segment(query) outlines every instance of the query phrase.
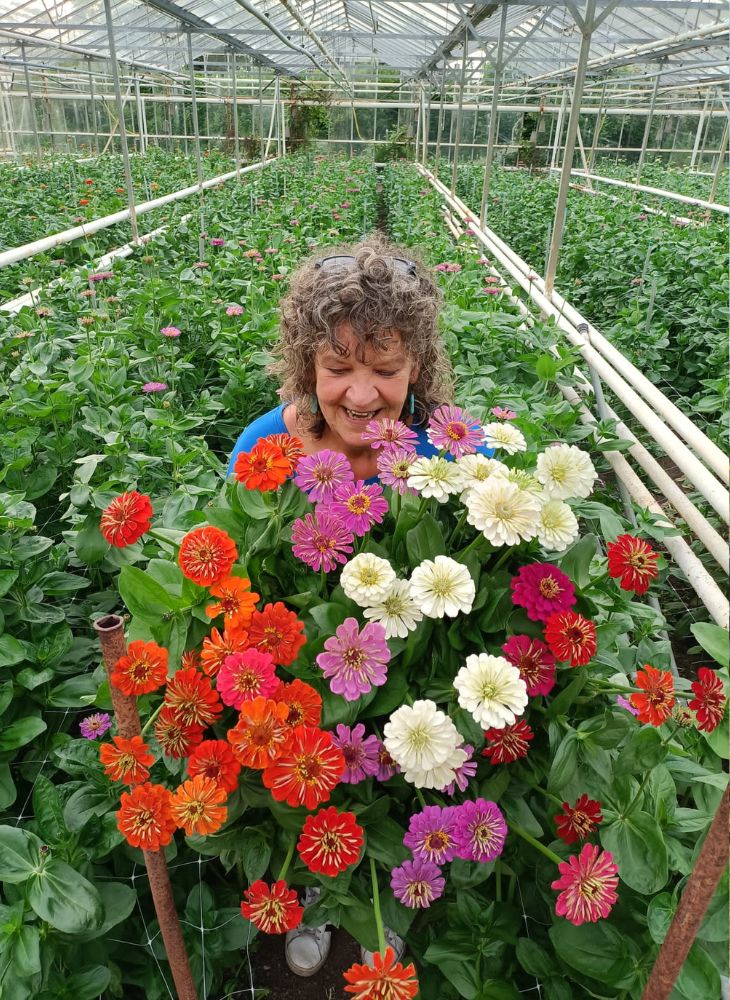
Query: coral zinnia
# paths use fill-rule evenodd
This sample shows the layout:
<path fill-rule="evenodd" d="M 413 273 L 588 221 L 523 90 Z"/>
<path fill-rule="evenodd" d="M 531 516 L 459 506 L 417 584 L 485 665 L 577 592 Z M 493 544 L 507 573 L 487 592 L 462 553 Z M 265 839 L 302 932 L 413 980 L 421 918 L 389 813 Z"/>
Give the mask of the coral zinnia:
<path fill-rule="evenodd" d="M 297 845 L 297 849 L 304 863 L 310 871 L 333 877 L 342 872 L 351 865 L 357 862 L 363 841 L 363 830 L 355 821 L 355 815 L 349 812 L 339 812 L 333 805 L 314 814 L 307 816 Z"/>
<path fill-rule="evenodd" d="M 417 996 L 419 988 L 413 963 L 404 967 L 400 962 L 396 963 L 394 950 L 387 946 L 384 956 L 379 953 L 373 954 L 373 966 L 354 963 L 343 975 L 349 985 L 345 986 L 345 992 L 353 995 L 355 1000 L 410 1000 Z"/>
<path fill-rule="evenodd" d="M 271 697 L 276 701 L 285 703 L 288 708 L 288 714 L 285 720 L 286 724 L 291 728 L 301 725 L 316 727 L 320 725 L 322 706 L 322 699 L 318 692 L 310 685 L 298 679 L 295 679 L 289 683 L 281 682 Z"/>
<path fill-rule="evenodd" d="M 547 621 L 553 613 L 568 611 L 576 602 L 575 589 L 569 578 L 558 568 L 550 564 L 534 563 L 520 568 L 517 575 L 510 582 L 513 603 L 526 609 L 527 615 L 532 621 Z"/>
<path fill-rule="evenodd" d="M 227 577 L 238 556 L 236 545 L 226 532 L 213 526 L 204 526 L 188 532 L 182 540 L 178 555 L 178 561 L 184 575 L 198 585 L 208 587 Z"/>
<path fill-rule="evenodd" d="M 597 845 L 585 844 L 579 856 L 571 856 L 568 861 L 559 863 L 560 878 L 551 883 L 552 889 L 563 889 L 556 902 L 556 914 L 564 917 L 576 926 L 589 922 L 594 922 L 607 917 L 617 899 L 618 871 L 610 852 L 601 850 Z"/>
<path fill-rule="evenodd" d="M 116 814 L 118 828 L 130 845 L 144 850 L 157 851 L 171 842 L 177 826 L 171 812 L 172 793 L 163 786 L 146 783 L 135 787 L 129 792 L 123 792 L 121 796 L 121 808 Z"/>
<path fill-rule="evenodd" d="M 288 666 L 293 663 L 307 639 L 303 634 L 304 625 L 297 617 L 295 613 L 288 610 L 282 602 L 265 605 L 263 611 L 254 611 L 249 631 L 249 643 L 263 652 L 270 653 L 274 660 L 275 664 Z"/>
<path fill-rule="evenodd" d="M 263 769 L 280 755 L 288 738 L 289 730 L 285 721 L 289 711 L 285 704 L 263 697 L 257 697 L 252 700 L 244 702 L 240 707 L 240 716 L 237 725 L 228 731 L 227 737 L 237 760 L 243 765 L 250 768 Z"/>
<path fill-rule="evenodd" d="M 241 765 L 234 755 L 229 743 L 225 740 L 206 740 L 196 746 L 188 759 L 188 776 L 193 777 L 201 775 L 211 779 L 227 792 L 233 792 L 238 786 L 238 777 L 241 769 Z"/>
<path fill-rule="evenodd" d="M 320 803 L 329 799 L 332 789 L 338 784 L 345 769 L 343 752 L 333 745 L 331 733 L 311 727 L 301 726 L 292 729 L 281 755 L 263 771 L 262 780 L 276 801 L 285 801 L 292 807 L 303 805 L 312 810 Z"/>
<path fill-rule="evenodd" d="M 706 667 L 699 667 L 698 672 L 698 680 L 691 683 L 695 698 L 688 702 L 688 707 L 696 713 L 698 730 L 711 732 L 722 722 L 726 701 L 721 680 L 715 671 Z"/>
<path fill-rule="evenodd" d="M 279 681 L 275 673 L 274 661 L 270 654 L 256 649 L 248 649 L 242 652 L 232 654 L 226 658 L 217 678 L 217 687 L 221 697 L 226 704 L 240 709 L 245 702 L 260 696 L 270 697 L 278 686 Z"/>
<path fill-rule="evenodd" d="M 658 726 L 662 725 L 670 716 L 675 700 L 672 674 L 668 671 L 661 671 L 647 664 L 644 668 L 638 671 L 635 683 L 643 692 L 630 694 L 630 703 L 638 710 L 638 718 L 640 722 Z"/>
<path fill-rule="evenodd" d="M 154 757 L 149 751 L 149 747 L 138 734 L 128 739 L 118 736 L 112 736 L 113 743 L 105 743 L 100 745 L 99 756 L 105 772 L 113 781 L 122 781 L 130 785 L 135 785 L 145 782 L 149 776 L 149 768 L 154 762 Z"/>
<path fill-rule="evenodd" d="M 168 651 L 154 642 L 146 642 L 141 639 L 129 643 L 126 654 L 117 661 L 111 675 L 111 683 L 126 695 L 135 696 L 156 690 L 166 682 L 168 665 Z"/>
<path fill-rule="evenodd" d="M 659 556 L 646 541 L 624 533 L 607 546 L 609 577 L 620 579 L 621 588 L 641 595 L 647 591 L 653 579 L 658 576 L 657 564 Z"/>
<path fill-rule="evenodd" d="M 303 908 L 299 903 L 296 891 L 287 887 L 286 881 L 280 880 L 270 886 L 258 879 L 244 893 L 244 900 L 241 904 L 242 915 L 265 933 L 284 933 L 294 929 L 301 923 Z"/>
<path fill-rule="evenodd" d="M 162 749 L 164 754 L 177 758 L 186 757 L 190 755 L 194 747 L 202 742 L 203 736 L 203 729 L 195 725 L 185 725 L 168 707 L 163 707 L 154 725 L 155 736 Z"/>
<path fill-rule="evenodd" d="M 526 635 L 515 635 L 510 637 L 502 647 L 505 657 L 518 669 L 520 676 L 527 686 L 527 694 L 531 697 L 548 694 L 552 689 L 555 683 L 555 659 L 543 642 Z"/>
<path fill-rule="evenodd" d="M 591 799 L 584 792 L 576 801 L 572 808 L 567 802 L 562 802 L 563 812 L 554 816 L 554 820 L 556 824 L 558 836 L 568 845 L 584 839 L 603 821 L 600 802 Z"/>
<path fill-rule="evenodd" d="M 490 729 L 484 732 L 484 737 L 488 744 L 482 752 L 482 756 L 487 757 L 493 765 L 512 762 L 526 756 L 529 749 L 529 742 L 535 737 L 531 728 L 522 718 L 513 725 L 508 725 L 501 729 Z"/>
<path fill-rule="evenodd" d="M 182 828 L 188 836 L 195 834 L 204 836 L 216 832 L 227 819 L 227 809 L 223 804 L 227 797 L 227 792 L 214 781 L 202 775 L 197 775 L 184 782 L 174 793 L 171 802 L 171 813 L 178 826 Z"/>
<path fill-rule="evenodd" d="M 107 542 L 116 547 L 125 547 L 135 542 L 150 528 L 153 510 L 149 496 L 141 494 L 136 491 L 131 491 L 115 498 L 104 510 L 101 517 L 100 530 Z"/>
<path fill-rule="evenodd" d="M 248 453 L 241 453 L 237 456 L 234 468 L 234 473 L 236 480 L 242 483 L 248 490 L 267 491 L 276 489 L 285 482 L 292 471 L 292 465 L 279 446 L 264 439 L 258 441 Z"/>
<path fill-rule="evenodd" d="M 226 659 L 231 654 L 244 651 L 248 645 L 248 634 L 245 630 L 231 627 L 226 627 L 222 634 L 215 628 L 212 628 L 210 636 L 204 638 L 200 657 L 202 669 L 207 674 L 214 677 L 218 674 Z"/>
<path fill-rule="evenodd" d="M 551 651 L 558 660 L 570 663 L 572 667 L 586 665 L 597 652 L 596 628 L 594 623 L 576 612 L 569 611 L 554 614 L 548 619 L 545 630 L 545 639 Z"/>
<path fill-rule="evenodd" d="M 223 613 L 226 627 L 245 628 L 250 622 L 259 595 L 250 591 L 251 584 L 249 579 L 242 577 L 228 577 L 210 587 L 210 595 L 219 599 L 216 603 L 207 606 L 205 612 L 209 617 L 214 618 Z"/>
<path fill-rule="evenodd" d="M 213 689 L 211 679 L 192 668 L 178 670 L 169 681 L 166 688 L 164 703 L 169 712 L 183 725 L 204 728 L 212 724 L 222 712 L 222 706 L 217 692 Z"/>

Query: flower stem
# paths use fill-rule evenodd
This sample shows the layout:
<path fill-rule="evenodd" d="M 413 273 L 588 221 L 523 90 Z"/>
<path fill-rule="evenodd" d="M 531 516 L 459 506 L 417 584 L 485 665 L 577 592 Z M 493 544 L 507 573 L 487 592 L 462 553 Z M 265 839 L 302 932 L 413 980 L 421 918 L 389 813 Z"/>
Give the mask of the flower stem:
<path fill-rule="evenodd" d="M 164 706 L 164 700 L 154 711 L 145 723 L 141 730 L 140 736 L 143 737 L 150 727 L 154 722 L 158 716 Z"/>
<path fill-rule="evenodd" d="M 468 508 L 464 507 L 454 528 L 446 543 L 447 550 L 450 550 L 456 538 L 460 533 L 466 518 L 468 512 Z"/>
<path fill-rule="evenodd" d="M 627 809 L 623 812 L 622 819 L 628 817 L 635 807 L 653 773 L 653 769 L 648 769 L 641 782 L 637 791 Z M 677 725 L 672 730 L 660 743 L 660 747 L 666 746 L 674 737 L 680 727 Z"/>
<path fill-rule="evenodd" d="M 276 882 L 285 878 L 291 862 L 294 853 L 296 842 L 296 837 L 292 837 L 286 856 L 277 876 Z"/>
<path fill-rule="evenodd" d="M 386 949 L 386 945 L 383 922 L 382 918 L 376 868 L 374 859 L 370 857 L 370 869 L 372 888 L 373 908 L 376 924 L 380 954 L 384 957 Z"/>
<path fill-rule="evenodd" d="M 463 550 L 459 552 L 457 558 L 461 561 L 476 545 L 482 541 L 484 537 L 480 531 L 476 536 Z"/>
<path fill-rule="evenodd" d="M 493 566 L 490 567 L 489 571 L 493 573 L 500 569 L 504 563 L 505 563 L 512 553 L 511 547 L 506 547 L 504 551 L 500 556 L 495 562 Z"/>
<path fill-rule="evenodd" d="M 556 854 L 533 837 L 516 824 L 509 822 L 509 829 L 534 847 L 550 860 L 557 865 L 562 864 L 562 859 Z"/>

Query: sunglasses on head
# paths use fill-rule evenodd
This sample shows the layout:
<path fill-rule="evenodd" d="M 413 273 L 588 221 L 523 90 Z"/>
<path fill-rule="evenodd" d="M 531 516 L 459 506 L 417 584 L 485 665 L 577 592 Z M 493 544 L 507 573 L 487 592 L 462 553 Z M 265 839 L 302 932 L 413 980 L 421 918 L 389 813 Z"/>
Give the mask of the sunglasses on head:
<path fill-rule="evenodd" d="M 315 269 L 331 270 L 340 267 L 349 267 L 356 262 L 356 258 L 352 255 L 335 255 L 323 258 L 315 262 Z M 415 262 L 403 258 L 393 257 L 391 259 L 396 269 L 402 273 L 412 276 L 416 276 L 417 270 Z"/>

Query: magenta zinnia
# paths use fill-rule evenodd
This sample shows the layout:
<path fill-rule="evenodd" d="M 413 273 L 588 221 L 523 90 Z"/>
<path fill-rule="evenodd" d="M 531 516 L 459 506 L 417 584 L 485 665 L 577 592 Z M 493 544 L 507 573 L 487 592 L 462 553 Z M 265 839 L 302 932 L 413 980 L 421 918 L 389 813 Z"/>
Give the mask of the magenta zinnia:
<path fill-rule="evenodd" d="M 483 428 L 477 420 L 459 407 L 448 405 L 443 405 L 434 412 L 428 423 L 427 434 L 429 440 L 435 447 L 446 451 L 451 455 L 457 458 L 467 454 L 473 454 L 484 440 Z"/>
<path fill-rule="evenodd" d="M 294 522 L 292 528 L 293 554 L 313 569 L 329 573 L 339 565 L 346 563 L 348 555 L 352 553 L 353 532 L 345 525 L 345 520 L 330 508 L 316 507 L 314 514 L 309 513 Z"/>
<path fill-rule="evenodd" d="M 593 844 L 585 844 L 578 856 L 571 856 L 567 861 L 559 864 L 560 878 L 551 883 L 553 889 L 563 890 L 556 901 L 556 914 L 564 917 L 576 926 L 608 917 L 613 905 L 617 901 L 618 870 L 610 853 Z"/>
<path fill-rule="evenodd" d="M 349 462 L 344 454 L 327 449 L 325 449 L 312 455 L 304 456 L 299 460 L 294 481 L 297 486 L 308 495 L 312 503 L 329 502 L 333 499 L 336 488 L 348 482 L 354 482 L 354 475 Z"/>
<path fill-rule="evenodd" d="M 333 693 L 342 695 L 347 701 L 353 701 L 370 691 L 373 686 L 380 686 L 386 682 L 387 667 L 391 654 L 385 638 L 385 629 L 378 622 L 369 622 L 360 632 L 356 618 L 347 618 L 337 629 L 335 635 L 325 641 L 325 651 L 317 656 L 317 663 L 330 681 L 330 687 Z"/>
<path fill-rule="evenodd" d="M 340 780 L 344 783 L 356 784 L 376 774 L 380 768 L 378 759 L 379 739 L 373 735 L 363 738 L 365 734 L 365 727 L 361 722 L 351 729 L 343 724 L 336 725 L 336 733 L 332 738 L 333 745 L 337 746 L 342 752 L 345 760 L 345 770 Z"/>
<path fill-rule="evenodd" d="M 412 861 L 404 861 L 402 865 L 392 870 L 391 877 L 391 887 L 396 898 L 404 905 L 411 908 L 426 908 L 443 893 L 445 882 L 437 865 L 421 858 L 416 858 Z"/>
<path fill-rule="evenodd" d="M 527 615 L 532 621 L 546 621 L 554 613 L 569 611 L 576 602 L 575 588 L 569 578 L 558 568 L 550 564 L 533 563 L 522 567 L 510 583 L 513 594 L 512 599 L 513 603 L 526 609 Z"/>
<path fill-rule="evenodd" d="M 276 676 L 274 660 L 270 653 L 251 648 L 241 652 L 232 653 L 226 657 L 217 676 L 216 685 L 221 698 L 225 704 L 240 709 L 244 702 L 260 697 L 269 698 L 279 686 L 279 680 Z"/>
<path fill-rule="evenodd" d="M 377 464 L 380 479 L 383 484 L 389 486 L 402 495 L 407 494 L 414 495 L 418 492 L 406 484 L 411 472 L 411 468 L 417 454 L 402 447 L 387 447 L 378 455 Z"/>
<path fill-rule="evenodd" d="M 362 434 L 362 440 L 369 443 L 374 450 L 383 447 L 398 447 L 409 452 L 415 452 L 415 443 L 418 439 L 418 435 L 401 421 L 388 418 L 370 421 Z"/>
<path fill-rule="evenodd" d="M 505 657 L 520 671 L 520 676 L 526 685 L 529 696 L 547 695 L 552 689 L 555 683 L 555 658 L 544 643 L 537 639 L 533 639 L 526 635 L 511 636 L 502 647 Z"/>
<path fill-rule="evenodd" d="M 456 831 L 457 810 L 453 807 L 426 806 L 421 812 L 412 815 L 409 822 L 409 829 L 403 840 L 404 845 L 412 851 L 415 857 L 440 865 L 453 860 L 457 854 Z"/>
<path fill-rule="evenodd" d="M 331 505 L 332 512 L 340 516 L 343 520 L 347 529 L 360 537 L 366 534 L 374 523 L 381 523 L 385 514 L 388 510 L 388 502 L 384 499 L 382 489 L 378 484 L 368 485 L 362 480 L 358 480 L 352 483 L 344 483 L 336 489 L 334 499 Z"/>
<path fill-rule="evenodd" d="M 470 778 L 474 776 L 477 770 L 477 761 L 473 760 L 474 747 L 469 744 L 464 744 L 460 749 L 468 755 L 464 762 L 454 769 L 454 779 L 440 790 L 444 795 L 453 796 L 457 787 L 461 792 L 465 791 L 468 786 Z"/>
<path fill-rule="evenodd" d="M 507 831 L 507 825 L 500 809 L 495 803 L 480 798 L 475 801 L 468 801 L 454 808 L 455 834 L 457 846 L 457 856 L 464 859 L 483 863 L 495 860 L 502 852 Z"/>

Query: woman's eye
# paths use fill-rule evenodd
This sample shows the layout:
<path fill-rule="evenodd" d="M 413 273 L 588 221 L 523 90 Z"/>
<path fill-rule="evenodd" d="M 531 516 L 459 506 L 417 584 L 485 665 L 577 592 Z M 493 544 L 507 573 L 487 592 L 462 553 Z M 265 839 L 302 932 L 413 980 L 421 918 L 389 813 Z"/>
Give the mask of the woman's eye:
<path fill-rule="evenodd" d="M 382 377 L 392 377 L 398 374 L 398 371 L 377 371 L 376 374 Z"/>
<path fill-rule="evenodd" d="M 346 374 L 346 370 L 329 368 L 328 371 L 330 374 L 337 375 L 341 375 Z"/>

